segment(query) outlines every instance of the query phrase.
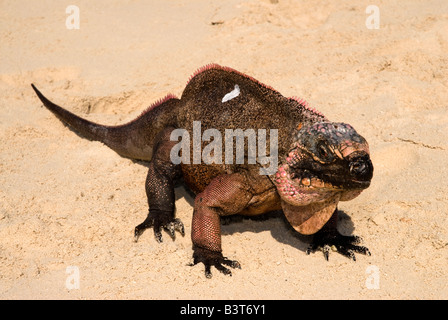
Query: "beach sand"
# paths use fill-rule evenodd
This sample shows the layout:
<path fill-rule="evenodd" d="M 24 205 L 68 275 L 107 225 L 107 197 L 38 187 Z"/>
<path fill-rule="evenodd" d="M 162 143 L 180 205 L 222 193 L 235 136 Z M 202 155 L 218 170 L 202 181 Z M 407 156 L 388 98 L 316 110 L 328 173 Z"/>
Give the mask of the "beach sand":
<path fill-rule="evenodd" d="M 67 29 L 67 4 L 60 1 L 0 1 L 0 299 L 448 299 L 448 4 L 447 0 L 419 1 L 354 1 L 230 0 L 72 1 L 79 9 L 79 29 Z M 158 245 L 150 229 L 135 244 L 132 231 L 147 215 L 147 203 L 144 184 L 148 164 L 123 158 L 102 144 L 83 139 L 60 123 L 40 102 L 29 85 L 33 82 L 52 101 L 90 120 L 109 125 L 130 121 L 149 105 L 169 93 L 180 96 L 192 72 L 207 63 L 216 63 L 237 69 L 273 87 L 284 95 L 302 97 L 333 121 L 350 123 L 369 143 L 375 171 L 371 187 L 354 200 L 340 203 L 341 215 L 340 232 L 361 236 L 372 256 L 357 255 L 356 263 L 332 251 L 328 263 L 320 251 L 306 256 L 309 238 L 296 236 L 280 214 L 265 220 L 240 220 L 222 226 L 223 255 L 241 262 L 242 269 L 233 271 L 232 278 L 213 269 L 213 279 L 205 279 L 202 264 L 191 267 L 192 251 L 190 235 L 193 197 L 182 187 L 177 188 L 177 216 L 185 223 L 186 235 L 173 241 L 164 232 L 164 242 Z M 373 3 L 380 11 L 379 29 L 367 28 L 366 22 L 371 14 L 365 10 Z"/>

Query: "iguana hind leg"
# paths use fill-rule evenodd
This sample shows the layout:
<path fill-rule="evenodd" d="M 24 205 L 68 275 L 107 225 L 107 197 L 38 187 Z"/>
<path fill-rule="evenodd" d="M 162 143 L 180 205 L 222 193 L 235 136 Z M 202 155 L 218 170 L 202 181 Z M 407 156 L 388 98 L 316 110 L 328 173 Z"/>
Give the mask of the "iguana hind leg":
<path fill-rule="evenodd" d="M 174 240 L 176 229 L 184 236 L 184 227 L 181 221 L 175 218 L 175 206 L 174 183 L 175 179 L 180 175 L 180 166 L 173 164 L 170 158 L 170 150 L 177 143 L 169 139 L 171 132 L 175 128 L 167 128 L 160 133 L 157 142 L 154 148 L 153 157 L 149 165 L 148 174 L 146 180 L 146 192 L 148 200 L 149 210 L 147 218 L 134 229 L 135 242 L 147 228 L 153 227 L 156 240 L 162 243 L 162 238 L 161 229 L 164 228 Z"/>

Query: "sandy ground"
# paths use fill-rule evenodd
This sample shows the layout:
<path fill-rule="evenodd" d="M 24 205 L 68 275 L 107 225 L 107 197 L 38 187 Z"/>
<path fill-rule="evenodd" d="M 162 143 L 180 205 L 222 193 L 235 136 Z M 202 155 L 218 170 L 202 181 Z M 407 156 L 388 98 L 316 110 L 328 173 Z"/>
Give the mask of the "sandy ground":
<path fill-rule="evenodd" d="M 80 10 L 80 30 L 66 28 L 66 1 L 0 1 L 0 299 L 85 299 L 427 299 L 448 299 L 448 4 L 447 0 L 419 1 L 291 1 L 226 0 L 72 1 Z M 272 86 L 286 96 L 302 96 L 332 120 L 350 123 L 369 141 L 375 170 L 372 186 L 353 201 L 341 203 L 342 216 L 340 231 L 362 236 L 372 253 L 370 257 L 358 255 L 356 263 L 334 252 L 327 263 L 320 252 L 307 256 L 308 237 L 296 237 L 280 215 L 264 221 L 242 220 L 223 226 L 223 249 L 225 255 L 240 262 L 243 267 L 228 278 L 215 270 L 213 280 L 205 279 L 202 265 L 190 267 L 192 252 L 190 236 L 193 198 L 181 187 L 177 188 L 177 215 L 185 224 L 187 236 L 157 244 L 151 231 L 145 232 L 138 243 L 133 243 L 133 228 L 146 217 L 147 208 L 144 184 L 147 167 L 119 156 L 100 143 L 82 139 L 65 127 L 42 106 L 30 87 L 32 81 L 52 100 L 89 119 L 106 124 L 118 124 L 132 119 L 151 103 L 170 92 L 180 95 L 189 77 L 197 68 L 211 62 L 233 67 Z M 373 3 L 380 9 L 380 29 L 366 28 L 366 7 Z"/>

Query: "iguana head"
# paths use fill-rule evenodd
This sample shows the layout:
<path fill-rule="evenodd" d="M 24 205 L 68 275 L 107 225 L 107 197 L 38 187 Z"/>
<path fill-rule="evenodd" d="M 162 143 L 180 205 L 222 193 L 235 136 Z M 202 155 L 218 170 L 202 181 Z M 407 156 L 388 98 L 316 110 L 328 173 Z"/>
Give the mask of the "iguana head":
<path fill-rule="evenodd" d="M 369 186 L 373 173 L 373 166 L 370 158 L 368 145 L 365 139 L 361 136 L 349 124 L 328 122 L 321 122 L 298 129 L 289 152 L 280 164 L 273 180 L 281 197 L 283 210 L 287 218 L 296 230 L 304 234 L 311 234 L 316 232 L 326 223 L 333 213 L 339 201 L 345 201 L 353 199 Z"/>

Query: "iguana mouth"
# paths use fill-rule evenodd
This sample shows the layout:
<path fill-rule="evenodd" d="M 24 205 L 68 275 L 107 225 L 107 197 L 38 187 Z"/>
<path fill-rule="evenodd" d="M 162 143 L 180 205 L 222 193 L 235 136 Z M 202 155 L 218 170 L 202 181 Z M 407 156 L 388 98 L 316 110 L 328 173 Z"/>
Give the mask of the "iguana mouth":
<path fill-rule="evenodd" d="M 331 194 L 338 190 L 342 190 L 328 181 L 324 181 L 316 174 L 308 170 L 294 171 L 287 165 L 283 165 L 279 167 L 274 180 L 281 198 L 293 205 L 306 205 L 317 200 L 324 200 Z"/>
<path fill-rule="evenodd" d="M 275 175 L 274 182 L 281 197 L 290 204 L 302 206 L 314 202 L 324 201 L 333 194 L 338 193 L 344 193 L 348 191 L 360 191 L 369 187 L 373 169 L 369 158 L 363 155 L 350 158 L 346 162 L 342 164 L 322 165 L 318 163 L 314 163 L 308 166 L 303 165 L 297 166 L 287 160 L 285 164 L 281 165 Z"/>
<path fill-rule="evenodd" d="M 293 171 L 289 173 L 289 177 L 295 184 L 305 188 L 319 188 L 336 189 L 341 188 L 336 185 L 331 183 L 331 182 L 324 179 L 317 174 L 311 171 L 304 169 L 306 170 Z"/>
<path fill-rule="evenodd" d="M 351 179 L 343 183 L 338 183 L 339 176 L 323 172 L 319 172 L 306 169 L 294 168 L 286 164 L 280 166 L 274 180 L 278 192 L 282 200 L 282 209 L 287 219 L 296 231 L 302 234 L 312 234 L 320 230 L 329 219 L 333 213 L 337 206 L 338 201 L 345 201 L 350 200 L 359 195 L 370 183 L 370 181 L 356 181 L 356 179 Z"/>

